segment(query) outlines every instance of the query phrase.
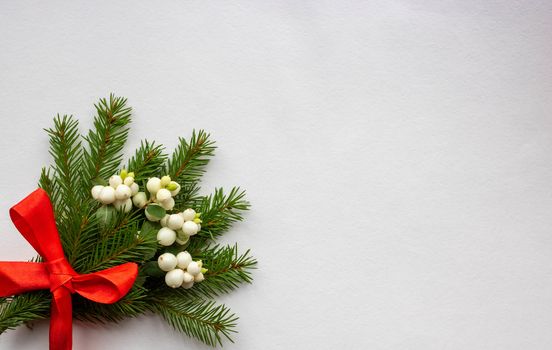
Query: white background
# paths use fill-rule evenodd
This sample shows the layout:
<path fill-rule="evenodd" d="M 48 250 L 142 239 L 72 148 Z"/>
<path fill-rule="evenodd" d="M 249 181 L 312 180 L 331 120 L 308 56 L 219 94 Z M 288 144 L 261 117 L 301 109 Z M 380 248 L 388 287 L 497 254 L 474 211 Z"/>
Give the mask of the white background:
<path fill-rule="evenodd" d="M 0 6 L 0 193 L 0 260 L 26 260 L 34 253 L 8 220 L 8 208 L 34 189 L 41 166 L 50 163 L 45 132 L 56 112 L 78 116 L 83 130 L 91 126 L 94 101 L 113 92 L 127 97 L 135 112 L 128 154 L 146 137 L 173 148 L 179 136 L 189 136 L 193 127 L 209 130 L 220 147 L 204 181 L 205 194 L 217 186 L 242 185 L 254 207 L 243 224 L 237 225 L 224 239 L 252 249 L 260 264 L 253 284 L 221 299 L 241 316 L 236 344 L 227 344 L 229 349 L 550 349 L 552 345 L 552 4 L 548 1 L 381 1 L 125 1 L 1 1 Z M 152 315 L 105 328 L 74 324 L 74 349 L 204 349 L 208 348 L 178 334 Z M 0 349 L 46 349 L 48 322 L 39 322 L 32 332 L 24 328 L 0 336 Z"/>

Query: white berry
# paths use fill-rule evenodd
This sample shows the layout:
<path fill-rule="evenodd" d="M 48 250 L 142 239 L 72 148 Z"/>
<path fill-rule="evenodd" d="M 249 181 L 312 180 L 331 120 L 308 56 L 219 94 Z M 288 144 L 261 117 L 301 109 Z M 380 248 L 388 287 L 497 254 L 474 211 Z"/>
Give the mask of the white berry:
<path fill-rule="evenodd" d="M 161 188 L 161 181 L 159 178 L 155 177 L 148 179 L 148 181 L 146 187 L 150 194 L 155 195 Z"/>
<path fill-rule="evenodd" d="M 174 198 L 170 198 L 162 202 L 159 202 L 160 205 L 166 210 L 171 210 L 174 208 L 175 204 Z"/>
<path fill-rule="evenodd" d="M 145 215 L 148 220 L 149 221 L 154 222 L 158 222 L 161 220 L 158 217 L 151 214 L 150 214 L 148 210 L 146 209 L 144 213 L 145 213 Z"/>
<path fill-rule="evenodd" d="M 125 200 L 131 197 L 131 191 L 130 187 L 124 184 L 120 184 L 122 185 L 117 186 L 115 193 L 117 199 L 120 200 Z"/>
<path fill-rule="evenodd" d="M 194 277 L 194 282 L 200 282 L 204 280 L 205 279 L 203 273 L 200 272 L 200 273 L 195 276 Z"/>
<path fill-rule="evenodd" d="M 124 184 L 130 187 L 133 183 L 134 185 L 134 178 L 132 177 L 127 176 L 123 181 L 123 185 Z"/>
<path fill-rule="evenodd" d="M 132 183 L 130 186 L 131 191 L 131 195 L 133 196 L 137 194 L 139 191 L 139 185 L 136 183 Z"/>
<path fill-rule="evenodd" d="M 183 282 L 185 273 L 183 270 L 179 269 L 175 269 L 173 270 L 168 272 L 165 276 L 165 281 L 168 286 L 172 288 L 177 288 L 181 286 Z"/>
<path fill-rule="evenodd" d="M 158 265 L 160 269 L 166 272 L 171 271 L 176 268 L 177 264 L 177 259 L 175 255 L 170 253 L 164 253 L 159 256 L 158 261 Z"/>
<path fill-rule="evenodd" d="M 182 230 L 186 235 L 191 236 L 197 234 L 197 233 L 199 230 L 198 224 L 192 221 L 186 221 L 183 225 Z"/>
<path fill-rule="evenodd" d="M 166 175 L 161 178 L 161 187 L 163 187 L 163 188 L 170 184 L 171 180 L 170 176 Z"/>
<path fill-rule="evenodd" d="M 191 262 L 190 262 L 186 269 L 188 273 L 189 273 L 195 276 L 201 272 L 201 268 L 198 263 L 198 262 L 193 261 Z"/>
<path fill-rule="evenodd" d="M 177 214 L 173 214 L 169 216 L 167 223 L 167 227 L 168 227 L 174 230 L 178 230 L 181 229 L 184 223 L 184 221 L 181 215 Z"/>
<path fill-rule="evenodd" d="M 109 185 L 115 189 L 116 188 L 123 183 L 123 182 L 122 178 L 118 175 L 114 175 L 110 177 L 109 181 Z"/>
<path fill-rule="evenodd" d="M 177 266 L 182 269 L 186 269 L 188 266 L 192 261 L 192 256 L 187 251 L 183 251 L 183 252 L 178 253 L 176 257 L 177 259 Z"/>
<path fill-rule="evenodd" d="M 194 276 L 188 272 L 184 272 L 184 276 L 183 281 L 184 283 L 188 283 L 194 281 Z"/>
<path fill-rule="evenodd" d="M 130 212 L 130 211 L 132 208 L 132 200 L 129 198 L 121 200 L 117 200 L 113 203 L 115 208 L 118 210 L 124 211 L 126 213 Z"/>
<path fill-rule="evenodd" d="M 93 187 L 91 191 L 92 197 L 96 200 L 98 200 L 102 189 L 105 187 L 101 185 L 97 185 Z"/>
<path fill-rule="evenodd" d="M 176 238 L 176 232 L 166 227 L 164 227 L 159 230 L 157 235 L 157 239 L 160 244 L 164 246 L 169 246 L 173 244 L 175 242 Z"/>
<path fill-rule="evenodd" d="M 172 197 L 170 191 L 166 189 L 163 188 L 159 190 L 156 195 L 156 198 L 158 202 L 162 202 L 167 200 Z"/>
<path fill-rule="evenodd" d="M 143 192 L 138 192 L 133 198 L 132 200 L 135 206 L 139 208 L 142 208 L 146 206 L 147 202 L 147 197 L 145 193 Z"/>
<path fill-rule="evenodd" d="M 114 188 L 109 186 L 105 186 L 101 191 L 99 197 L 99 201 L 104 204 L 110 204 L 114 202 L 116 198 L 115 195 L 115 190 Z"/>
<path fill-rule="evenodd" d="M 160 221 L 161 226 L 163 227 L 167 227 L 168 225 L 168 219 L 170 215 L 169 214 L 165 214 L 165 215 Z"/>
<path fill-rule="evenodd" d="M 194 286 L 194 281 L 192 281 L 188 283 L 183 283 L 182 286 L 182 288 L 188 289 L 192 288 L 193 284 Z"/>
<path fill-rule="evenodd" d="M 186 209 L 182 214 L 184 218 L 185 221 L 190 221 L 194 220 L 196 214 L 195 210 L 191 209 Z"/>

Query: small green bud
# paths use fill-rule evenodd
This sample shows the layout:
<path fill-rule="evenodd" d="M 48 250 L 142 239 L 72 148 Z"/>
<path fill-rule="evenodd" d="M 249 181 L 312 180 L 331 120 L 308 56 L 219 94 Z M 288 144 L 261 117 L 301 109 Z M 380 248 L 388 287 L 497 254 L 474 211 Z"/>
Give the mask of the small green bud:
<path fill-rule="evenodd" d="M 126 175 L 129 177 L 135 178 L 135 173 L 134 172 L 130 172 Z"/>
<path fill-rule="evenodd" d="M 197 224 L 201 224 L 202 222 L 202 220 L 198 218 L 195 218 L 193 221 Z"/>
<path fill-rule="evenodd" d="M 205 268 L 201 268 L 201 272 L 202 274 L 206 274 L 208 271 L 209 270 Z"/>
<path fill-rule="evenodd" d="M 122 169 L 120 173 L 120 177 L 124 180 L 128 175 L 128 173 L 126 169 Z"/>
<path fill-rule="evenodd" d="M 195 216 L 195 218 L 200 218 L 201 214 L 202 213 L 196 213 Z"/>
<path fill-rule="evenodd" d="M 166 188 L 167 189 L 170 191 L 173 191 L 177 189 L 178 187 L 178 185 L 174 182 L 172 182 L 168 184 Z"/>

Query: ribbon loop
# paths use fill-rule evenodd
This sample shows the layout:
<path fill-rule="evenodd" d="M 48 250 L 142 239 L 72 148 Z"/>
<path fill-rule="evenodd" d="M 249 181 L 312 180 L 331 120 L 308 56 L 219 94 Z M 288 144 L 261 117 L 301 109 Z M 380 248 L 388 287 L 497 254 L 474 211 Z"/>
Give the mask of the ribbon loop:
<path fill-rule="evenodd" d="M 48 289 L 53 293 L 51 313 L 50 336 L 50 350 L 70 350 L 72 346 L 72 307 L 71 294 L 76 293 L 95 302 L 104 303 L 115 303 L 127 294 L 133 285 L 138 273 L 138 266 L 134 263 L 127 263 L 94 273 L 79 275 L 71 266 L 64 255 L 56 225 L 51 203 L 45 191 L 41 189 L 37 189 L 18 204 L 10 209 L 10 215 L 16 228 L 44 259 L 45 263 L 21 262 L 0 262 L 0 296 L 5 297 L 41 289 Z"/>

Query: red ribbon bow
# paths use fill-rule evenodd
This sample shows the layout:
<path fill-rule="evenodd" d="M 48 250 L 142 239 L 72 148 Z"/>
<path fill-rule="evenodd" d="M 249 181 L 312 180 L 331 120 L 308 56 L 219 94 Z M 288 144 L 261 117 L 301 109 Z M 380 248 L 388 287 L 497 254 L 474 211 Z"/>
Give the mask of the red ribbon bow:
<path fill-rule="evenodd" d="M 64 255 L 56 225 L 51 203 L 45 190 L 38 189 L 10 209 L 10 216 L 17 229 L 39 254 L 44 259 L 45 263 L 19 262 L 0 262 L 0 296 L 10 296 L 34 290 L 49 289 L 53 294 L 51 310 L 50 337 L 50 350 L 70 350 L 72 346 L 72 303 L 71 294 L 76 292 L 82 296 L 95 302 L 108 304 L 116 302 L 126 295 L 132 286 L 137 276 L 138 266 L 134 263 L 127 263 L 98 272 L 80 275 L 74 271 Z"/>

